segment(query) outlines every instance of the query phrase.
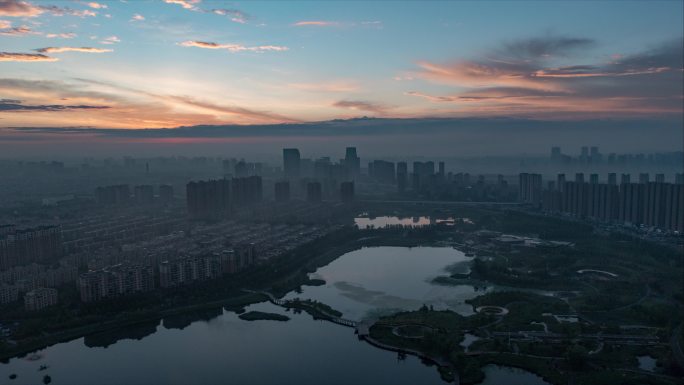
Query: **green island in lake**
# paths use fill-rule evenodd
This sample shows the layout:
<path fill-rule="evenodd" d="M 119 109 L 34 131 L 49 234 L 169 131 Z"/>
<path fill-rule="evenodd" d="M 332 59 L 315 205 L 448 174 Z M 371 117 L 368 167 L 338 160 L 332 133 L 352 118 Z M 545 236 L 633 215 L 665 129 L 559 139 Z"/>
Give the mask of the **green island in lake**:
<path fill-rule="evenodd" d="M 264 320 L 283 321 L 287 321 L 291 319 L 288 316 L 272 313 L 256 311 L 250 311 L 239 315 L 240 319 L 249 321 Z"/>

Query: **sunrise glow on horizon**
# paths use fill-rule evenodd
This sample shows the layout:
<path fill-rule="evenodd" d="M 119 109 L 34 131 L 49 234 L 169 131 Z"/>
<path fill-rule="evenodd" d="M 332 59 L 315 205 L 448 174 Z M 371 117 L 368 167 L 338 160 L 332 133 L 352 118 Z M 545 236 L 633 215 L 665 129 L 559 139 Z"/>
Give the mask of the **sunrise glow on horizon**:
<path fill-rule="evenodd" d="M 365 116 L 401 118 L 446 117 L 507 117 L 556 120 L 571 119 L 643 117 L 651 119 L 682 119 L 682 3 L 677 1 L 651 2 L 462 2 L 433 2 L 429 8 L 418 2 L 293 3 L 190 0 L 141 1 L 28 1 L 4 0 L 0 2 L 0 127 L 48 127 L 155 128 L 211 124 L 261 124 L 318 121 Z M 610 17 L 619 10 L 621 17 Z"/>

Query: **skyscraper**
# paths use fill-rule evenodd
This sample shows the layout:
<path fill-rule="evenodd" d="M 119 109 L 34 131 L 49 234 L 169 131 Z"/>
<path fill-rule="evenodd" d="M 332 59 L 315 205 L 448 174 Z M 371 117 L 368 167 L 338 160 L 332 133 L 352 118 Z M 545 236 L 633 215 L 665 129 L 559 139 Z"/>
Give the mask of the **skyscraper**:
<path fill-rule="evenodd" d="M 294 148 L 287 149 L 283 149 L 283 162 L 284 168 L 283 168 L 285 176 L 289 178 L 299 178 L 300 174 L 300 153 L 298 149 Z"/>
<path fill-rule="evenodd" d="M 630 174 L 621 174 L 621 184 L 626 184 L 630 183 Z"/>
<path fill-rule="evenodd" d="M 356 147 L 347 147 L 346 150 L 344 163 L 348 171 L 349 175 L 353 178 L 357 177 L 360 173 L 360 159 L 357 155 Z"/>
<path fill-rule="evenodd" d="M 307 185 L 307 201 L 310 202 L 321 202 L 322 200 L 322 186 L 320 182 L 309 182 Z"/>
<path fill-rule="evenodd" d="M 280 203 L 289 201 L 290 197 L 290 183 L 287 181 L 280 181 L 275 183 L 275 201 Z"/>
<path fill-rule="evenodd" d="M 354 182 L 350 181 L 346 182 L 342 182 L 340 185 L 340 198 L 343 202 L 348 203 L 353 201 L 354 199 Z"/>
<path fill-rule="evenodd" d="M 406 162 L 397 162 L 397 184 L 398 192 L 401 193 L 405 192 L 407 186 L 408 180 L 408 167 Z"/>
<path fill-rule="evenodd" d="M 537 204 L 541 203 L 542 181 L 541 174 L 536 174 L 520 173 L 519 176 L 519 199 L 521 202 L 528 203 Z"/>

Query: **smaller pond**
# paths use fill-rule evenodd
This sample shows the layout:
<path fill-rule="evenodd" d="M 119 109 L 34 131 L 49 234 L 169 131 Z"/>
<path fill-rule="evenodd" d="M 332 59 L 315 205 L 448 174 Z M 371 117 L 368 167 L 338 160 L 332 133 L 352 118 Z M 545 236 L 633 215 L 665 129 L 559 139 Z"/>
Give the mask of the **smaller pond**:
<path fill-rule="evenodd" d="M 460 222 L 468 224 L 474 224 L 469 218 L 455 218 L 449 217 L 435 218 L 427 216 L 402 217 L 396 216 L 385 216 L 373 217 L 361 216 L 354 219 L 356 225 L 359 229 L 376 228 L 382 228 L 390 226 L 420 227 L 434 224 L 438 224 L 452 226 L 457 222 Z"/>
<path fill-rule="evenodd" d="M 653 357 L 646 355 L 644 356 L 637 356 L 639 369 L 646 371 L 652 372 L 655 371 L 657 364 L 657 360 Z"/>

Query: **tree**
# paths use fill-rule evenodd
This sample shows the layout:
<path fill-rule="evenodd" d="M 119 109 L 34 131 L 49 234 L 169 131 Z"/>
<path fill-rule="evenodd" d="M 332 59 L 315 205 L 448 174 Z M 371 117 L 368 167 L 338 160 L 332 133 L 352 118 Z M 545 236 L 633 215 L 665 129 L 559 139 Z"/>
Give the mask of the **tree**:
<path fill-rule="evenodd" d="M 574 345 L 569 347 L 566 353 L 566 357 L 570 366 L 574 369 L 579 369 L 583 368 L 586 363 L 588 356 L 588 351 L 583 346 L 579 345 Z"/>

